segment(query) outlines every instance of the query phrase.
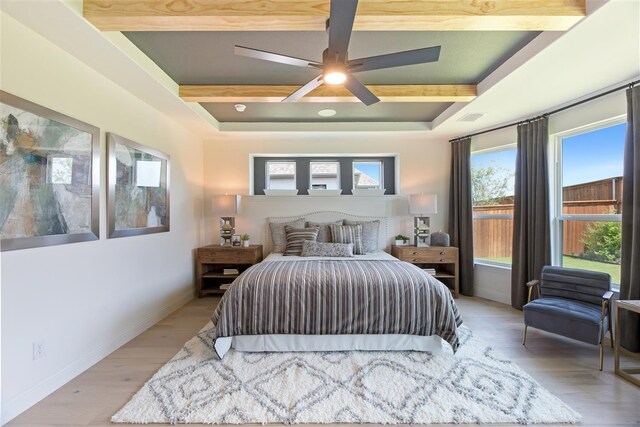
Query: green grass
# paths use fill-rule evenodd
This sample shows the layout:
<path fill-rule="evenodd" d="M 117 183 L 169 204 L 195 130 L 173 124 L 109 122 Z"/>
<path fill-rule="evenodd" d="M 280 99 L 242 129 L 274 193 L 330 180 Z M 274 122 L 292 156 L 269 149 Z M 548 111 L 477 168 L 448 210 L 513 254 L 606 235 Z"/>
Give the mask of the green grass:
<path fill-rule="evenodd" d="M 563 256 L 563 265 L 564 267 L 604 272 L 611 275 L 612 283 L 620 283 L 620 265 L 587 260 L 585 259 L 567 256 Z M 511 257 L 504 257 L 502 258 L 482 258 L 481 260 L 500 263 L 511 264 Z"/>

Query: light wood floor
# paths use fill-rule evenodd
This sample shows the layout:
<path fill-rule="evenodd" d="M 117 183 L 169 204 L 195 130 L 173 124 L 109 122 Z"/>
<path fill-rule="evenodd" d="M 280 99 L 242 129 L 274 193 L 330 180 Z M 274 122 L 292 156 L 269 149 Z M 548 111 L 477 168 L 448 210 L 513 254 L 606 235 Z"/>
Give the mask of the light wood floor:
<path fill-rule="evenodd" d="M 604 372 L 597 371 L 597 347 L 584 344 L 534 330 L 529 331 L 526 348 L 521 345 L 522 327 L 522 313 L 505 305 L 477 298 L 461 297 L 458 302 L 464 322 L 481 337 L 502 353 L 516 362 L 544 386 L 584 416 L 583 425 L 601 426 L 608 425 L 640 425 L 640 389 L 613 374 L 613 351 L 607 347 Z M 114 426 L 108 421 L 154 373 L 165 363 L 206 323 L 219 300 L 218 298 L 205 298 L 190 302 L 140 335 L 12 421 L 6 426 Z M 640 357 L 628 357 L 627 362 L 640 366 Z"/>

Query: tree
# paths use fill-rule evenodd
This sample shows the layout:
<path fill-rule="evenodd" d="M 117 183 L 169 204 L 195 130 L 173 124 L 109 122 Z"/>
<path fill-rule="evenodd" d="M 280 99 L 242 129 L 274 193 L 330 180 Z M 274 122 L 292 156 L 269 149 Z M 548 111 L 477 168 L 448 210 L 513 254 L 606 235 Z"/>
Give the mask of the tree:
<path fill-rule="evenodd" d="M 472 192 L 473 206 L 498 204 L 506 197 L 512 195 L 512 187 L 511 183 L 516 173 L 503 166 L 495 165 L 493 160 L 491 165 L 482 167 L 471 167 Z"/>

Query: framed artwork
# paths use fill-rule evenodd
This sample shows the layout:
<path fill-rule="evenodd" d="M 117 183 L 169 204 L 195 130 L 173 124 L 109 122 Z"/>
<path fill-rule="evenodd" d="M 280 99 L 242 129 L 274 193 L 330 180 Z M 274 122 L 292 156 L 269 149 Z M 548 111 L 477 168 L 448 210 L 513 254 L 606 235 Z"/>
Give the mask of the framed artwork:
<path fill-rule="evenodd" d="M 6 251 L 93 240 L 97 240 L 99 235 L 99 128 L 2 91 L 0 92 L 0 249 Z"/>
<path fill-rule="evenodd" d="M 157 150 L 144 146 L 112 133 L 107 133 L 108 149 L 108 218 L 109 238 L 123 237 L 153 233 L 166 232 L 170 231 L 170 159 L 168 155 Z"/>

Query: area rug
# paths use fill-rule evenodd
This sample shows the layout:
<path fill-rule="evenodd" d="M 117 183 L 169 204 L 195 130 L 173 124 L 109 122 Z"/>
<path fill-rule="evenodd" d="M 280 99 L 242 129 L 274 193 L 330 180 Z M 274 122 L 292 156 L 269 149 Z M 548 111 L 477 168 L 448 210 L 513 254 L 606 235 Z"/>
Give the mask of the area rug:
<path fill-rule="evenodd" d="M 242 353 L 231 350 L 222 360 L 217 360 L 211 349 L 211 322 L 197 336 L 188 341 L 176 356 L 156 373 L 112 419 L 113 423 L 198 423 L 221 424 L 270 423 L 370 423 L 403 424 L 454 423 L 576 423 L 581 416 L 540 385 L 514 363 L 506 359 L 473 335 L 470 329 L 463 326 L 460 330 L 461 346 L 454 356 L 449 346 L 442 354 L 411 352 L 323 352 L 301 353 Z"/>

